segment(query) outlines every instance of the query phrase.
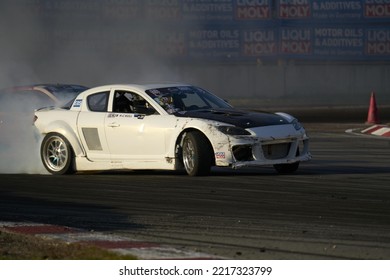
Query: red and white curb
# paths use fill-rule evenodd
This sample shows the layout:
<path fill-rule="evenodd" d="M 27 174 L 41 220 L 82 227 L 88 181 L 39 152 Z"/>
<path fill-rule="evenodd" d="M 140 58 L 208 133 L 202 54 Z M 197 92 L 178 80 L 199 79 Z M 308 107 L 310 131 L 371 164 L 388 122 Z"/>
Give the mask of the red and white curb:
<path fill-rule="evenodd" d="M 63 226 L 47 224 L 8 222 L 0 222 L 0 230 L 16 233 L 36 236 L 45 239 L 62 241 L 68 243 L 77 243 L 91 245 L 115 252 L 124 255 L 132 255 L 140 259 L 148 260 L 157 259 L 157 260 L 170 259 L 195 260 L 206 259 L 223 259 L 219 257 L 197 252 L 187 250 L 183 250 L 155 243 L 136 240 L 131 238 L 121 236 L 114 234 L 110 234 L 99 232 L 89 232 L 85 230 Z"/>
<path fill-rule="evenodd" d="M 346 130 L 346 133 L 354 134 L 356 135 L 360 135 L 371 136 L 380 138 L 385 139 L 390 139 L 390 127 L 387 125 L 374 125 L 367 128 L 354 129 L 350 129 Z"/>
<path fill-rule="evenodd" d="M 374 136 L 390 137 L 390 127 L 385 125 L 374 125 L 370 127 L 361 131 L 361 133 L 365 134 L 376 135 Z"/>

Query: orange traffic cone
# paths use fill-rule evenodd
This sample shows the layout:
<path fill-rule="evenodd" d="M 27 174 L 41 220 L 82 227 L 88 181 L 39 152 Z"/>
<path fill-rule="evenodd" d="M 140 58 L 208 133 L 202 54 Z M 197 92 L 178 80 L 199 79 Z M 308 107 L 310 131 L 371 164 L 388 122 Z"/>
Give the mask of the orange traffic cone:
<path fill-rule="evenodd" d="M 375 96 L 375 92 L 372 92 L 371 94 L 369 110 L 368 111 L 368 115 L 367 119 L 366 124 L 376 124 L 380 123 L 378 115 L 378 113 Z"/>

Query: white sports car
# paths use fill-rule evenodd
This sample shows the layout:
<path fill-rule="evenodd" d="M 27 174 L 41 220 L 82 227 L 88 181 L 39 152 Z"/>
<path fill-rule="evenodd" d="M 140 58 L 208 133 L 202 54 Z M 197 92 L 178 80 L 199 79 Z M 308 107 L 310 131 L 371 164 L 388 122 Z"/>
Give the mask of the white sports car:
<path fill-rule="evenodd" d="M 81 93 L 66 106 L 61 108 L 49 107 L 35 111 L 35 126 L 42 139 L 40 155 L 44 166 L 52 174 L 62 174 L 89 170 L 148 169 L 160 169 L 171 170 L 184 169 L 191 176 L 208 174 L 212 166 L 236 168 L 271 165 L 280 173 L 290 173 L 296 171 L 300 162 L 311 159 L 308 146 L 308 137 L 305 130 L 295 118 L 284 113 L 248 112 L 237 110 L 223 100 L 199 87 L 183 84 L 160 84 L 158 85 L 109 85 L 89 89 Z"/>

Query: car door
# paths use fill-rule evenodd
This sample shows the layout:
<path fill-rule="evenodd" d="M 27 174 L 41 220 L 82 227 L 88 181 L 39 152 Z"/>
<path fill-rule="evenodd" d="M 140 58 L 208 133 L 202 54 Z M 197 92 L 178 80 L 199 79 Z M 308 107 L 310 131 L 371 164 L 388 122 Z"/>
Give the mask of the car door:
<path fill-rule="evenodd" d="M 168 152 L 168 143 L 170 143 L 170 136 L 175 124 L 175 117 L 168 115 L 161 115 L 144 100 L 139 94 L 127 91 L 116 91 L 114 95 L 112 113 L 107 115 L 105 122 L 106 124 L 106 136 L 111 155 L 112 161 L 159 161 L 164 160 Z M 120 105 L 115 101 L 121 97 Z M 128 101 L 122 99 L 126 97 Z M 129 105 L 124 105 L 126 102 Z"/>
<path fill-rule="evenodd" d="M 93 93 L 86 97 L 86 102 L 83 102 L 82 109 L 79 114 L 77 122 L 78 131 L 82 143 L 86 151 L 88 159 L 95 161 L 110 161 L 110 155 L 107 143 L 105 133 L 105 120 L 108 114 L 107 110 L 110 92 L 109 90 L 105 91 Z"/>

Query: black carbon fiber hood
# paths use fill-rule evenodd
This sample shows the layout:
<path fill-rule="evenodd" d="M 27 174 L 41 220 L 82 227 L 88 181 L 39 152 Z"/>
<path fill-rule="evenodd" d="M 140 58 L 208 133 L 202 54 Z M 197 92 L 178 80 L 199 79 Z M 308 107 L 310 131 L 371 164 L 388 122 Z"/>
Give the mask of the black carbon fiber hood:
<path fill-rule="evenodd" d="M 225 123 L 234 125 L 238 127 L 245 128 L 259 127 L 264 126 L 279 125 L 288 124 L 288 121 L 282 117 L 276 114 L 267 112 L 248 112 L 235 109 L 211 109 L 180 112 L 174 114 L 178 117 L 195 118 L 206 119 Z"/>

